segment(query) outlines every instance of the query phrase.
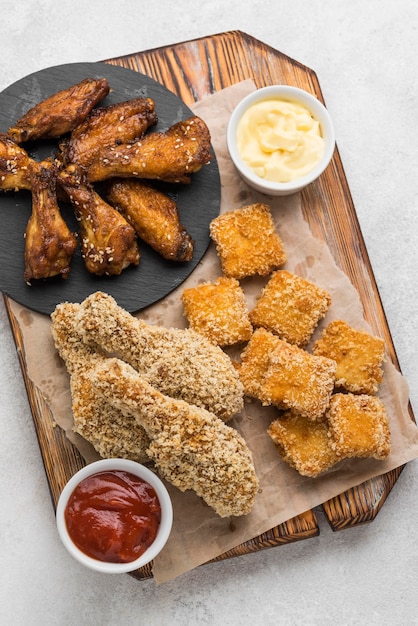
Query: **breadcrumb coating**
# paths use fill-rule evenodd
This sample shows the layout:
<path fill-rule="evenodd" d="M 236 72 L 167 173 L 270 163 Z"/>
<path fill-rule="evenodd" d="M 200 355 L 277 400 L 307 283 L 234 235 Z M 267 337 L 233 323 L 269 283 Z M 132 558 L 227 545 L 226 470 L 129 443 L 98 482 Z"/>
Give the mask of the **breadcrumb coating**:
<path fill-rule="evenodd" d="M 376 393 L 383 376 L 382 364 L 385 356 L 385 345 L 383 339 L 373 336 L 365 331 L 352 328 L 344 320 L 335 320 L 328 325 L 321 336 L 315 343 L 313 347 L 313 354 L 333 358 L 337 362 L 336 380 L 335 384 L 337 389 L 344 390 L 358 394 L 372 395 Z"/>
<path fill-rule="evenodd" d="M 349 393 L 336 393 L 332 397 L 326 417 L 329 425 L 330 434 L 336 454 L 341 457 L 372 457 L 382 461 L 390 454 L 390 432 L 387 414 L 384 405 L 378 397 L 366 395 L 356 395 Z"/>
<path fill-rule="evenodd" d="M 52 333 L 56 347 L 70 375 L 70 384 L 73 418 L 73 430 L 91 443 L 101 457 L 119 457 L 131 459 L 143 463 L 150 460 L 146 451 L 149 444 L 149 439 L 145 431 L 132 416 L 127 416 L 107 402 L 92 386 L 88 374 L 90 368 L 103 361 L 107 358 L 83 342 L 75 327 L 76 315 L 81 305 L 70 303 L 58 304 L 51 316 L 52 322 Z"/>
<path fill-rule="evenodd" d="M 213 220 L 210 225 L 210 235 L 216 245 L 216 249 L 220 260 L 223 272 L 226 276 L 237 279 L 255 275 L 266 276 L 286 262 L 286 255 L 280 235 L 276 232 L 269 205 L 258 203 L 224 213 Z"/>
<path fill-rule="evenodd" d="M 191 329 L 203 335 L 212 343 L 221 346 L 227 346 L 250 340 L 252 332 L 252 326 L 249 320 L 247 307 L 244 293 L 236 279 L 221 276 L 213 282 L 206 282 L 192 288 L 185 289 L 182 294 L 182 301 L 184 308 L 184 314 L 188 321 Z"/>
<path fill-rule="evenodd" d="M 296 412 L 314 421 L 322 419 L 329 403 L 334 386 L 336 365 L 334 361 L 325 357 L 314 356 L 302 349 L 278 338 L 264 329 L 259 327 L 255 332 L 241 355 L 241 364 L 238 369 L 246 394 L 256 397 L 265 405 L 272 404 L 283 410 L 292 409 Z"/>
<path fill-rule="evenodd" d="M 154 461 L 160 475 L 182 491 L 192 489 L 221 517 L 246 515 L 251 511 L 258 488 L 258 480 L 255 472 L 251 451 L 239 433 L 207 410 L 189 404 L 182 400 L 170 398 L 153 387 L 131 366 L 116 358 L 108 358 L 90 370 L 91 383 L 105 399 L 125 414 L 133 416 L 146 430 L 151 440 L 147 453 Z"/>
<path fill-rule="evenodd" d="M 210 343 L 206 338 L 190 329 L 167 328 L 149 325 L 119 307 L 112 297 L 102 292 L 96 292 L 83 301 L 77 318 L 79 331 L 86 343 L 94 342 L 106 353 L 117 356 L 128 363 L 146 380 L 164 394 L 207 409 L 226 421 L 243 409 L 243 388 L 238 375 L 230 359 L 221 348 Z"/>
<path fill-rule="evenodd" d="M 275 444 L 282 459 L 304 476 L 315 477 L 330 468 L 340 460 L 333 447 L 330 437 L 327 422 L 315 422 L 288 410 L 283 415 L 272 422 L 268 429 L 268 433 Z"/>
<path fill-rule="evenodd" d="M 254 308 L 249 315 L 251 323 L 257 327 L 264 327 L 290 343 L 303 347 L 308 343 L 318 323 L 325 315 L 331 303 L 331 297 L 328 292 L 309 281 L 286 270 L 278 270 L 271 276 Z"/>

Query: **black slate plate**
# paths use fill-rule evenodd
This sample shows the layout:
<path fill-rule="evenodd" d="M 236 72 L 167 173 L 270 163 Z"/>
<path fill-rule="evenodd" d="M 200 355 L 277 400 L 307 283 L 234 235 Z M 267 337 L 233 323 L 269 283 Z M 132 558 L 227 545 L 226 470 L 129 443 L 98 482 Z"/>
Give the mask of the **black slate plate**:
<path fill-rule="evenodd" d="M 23 279 L 24 265 L 24 233 L 31 210 L 31 194 L 25 191 L 0 193 L 0 290 L 22 305 L 42 313 L 50 314 L 58 303 L 63 301 L 80 302 L 94 291 L 101 290 L 113 296 L 122 307 L 131 312 L 140 310 L 163 298 L 180 285 L 190 274 L 204 255 L 209 244 L 209 222 L 220 213 L 220 179 L 216 159 L 213 154 L 213 160 L 194 175 L 190 185 L 165 185 L 163 190 L 177 202 L 181 221 L 195 241 L 194 257 L 190 262 L 177 264 L 165 261 L 144 243 L 140 242 L 141 258 L 139 266 L 125 269 L 120 276 L 108 277 L 97 277 L 89 274 L 84 266 L 79 248 L 74 256 L 70 276 L 66 281 L 60 277 L 35 282 L 29 287 Z M 107 77 L 112 92 L 98 105 L 102 106 L 140 96 L 154 98 L 159 121 L 152 131 L 164 131 L 177 122 L 193 115 L 192 111 L 175 95 L 153 79 L 132 70 L 103 63 L 76 63 L 51 67 L 32 74 L 16 82 L 0 93 L 0 132 L 7 132 L 8 128 L 31 107 L 47 97 L 88 77 Z M 56 148 L 57 142 L 39 141 L 26 147 L 31 156 L 39 160 L 51 154 Z M 70 207 L 62 206 L 62 215 L 72 230 L 78 229 Z"/>

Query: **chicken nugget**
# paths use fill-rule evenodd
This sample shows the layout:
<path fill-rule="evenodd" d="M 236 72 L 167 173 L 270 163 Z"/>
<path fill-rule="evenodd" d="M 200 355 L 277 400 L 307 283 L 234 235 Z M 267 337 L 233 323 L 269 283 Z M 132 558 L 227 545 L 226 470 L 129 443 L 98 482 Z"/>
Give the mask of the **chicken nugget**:
<path fill-rule="evenodd" d="M 318 323 L 325 315 L 331 303 L 331 297 L 328 292 L 309 281 L 286 270 L 279 270 L 274 273 L 268 282 L 254 308 L 250 313 L 250 320 L 254 326 L 266 328 L 288 342 L 303 347 L 309 342 L 310 338 Z"/>
<path fill-rule="evenodd" d="M 193 288 L 185 289 L 182 295 L 185 316 L 189 322 L 190 328 L 208 338 L 212 343 L 222 346 L 230 345 L 249 340 L 252 333 L 252 326 L 249 320 L 244 293 L 237 280 L 226 277 L 220 277 L 215 281 L 201 284 Z"/>
<path fill-rule="evenodd" d="M 329 469 L 341 459 L 334 450 L 329 436 L 327 423 L 323 422 L 315 422 L 291 411 L 287 411 L 279 418 L 273 421 L 268 429 L 268 433 L 276 446 L 280 455 L 285 462 L 299 472 L 302 476 L 314 477 Z"/>
<path fill-rule="evenodd" d="M 382 365 L 384 359 L 385 347 L 384 342 L 381 338 L 373 336 L 365 331 L 352 328 L 343 320 L 335 320 L 328 325 L 321 337 L 314 343 L 313 354 L 334 359 L 337 363 L 336 380 L 336 388 L 354 393 L 371 395 L 376 393 L 383 376 Z"/>
<path fill-rule="evenodd" d="M 326 415 L 335 451 L 338 457 L 371 457 L 381 460 L 386 458 L 390 453 L 390 432 L 387 414 L 383 404 L 377 396 L 337 393 L 332 396 Z"/>
<path fill-rule="evenodd" d="M 283 410 L 291 409 L 313 421 L 322 420 L 328 405 L 334 386 L 336 365 L 334 361 L 325 357 L 316 357 L 298 347 L 280 339 L 261 327 L 254 332 L 250 341 L 241 355 L 241 364 L 238 369 L 245 393 L 259 399 L 263 405 L 274 405 Z"/>
<path fill-rule="evenodd" d="M 258 203 L 240 208 L 223 214 L 215 218 L 210 225 L 210 235 L 215 244 L 220 259 L 223 272 L 226 276 L 238 279 L 255 275 L 266 276 L 286 262 L 286 255 L 281 238 L 275 229 L 269 205 Z"/>

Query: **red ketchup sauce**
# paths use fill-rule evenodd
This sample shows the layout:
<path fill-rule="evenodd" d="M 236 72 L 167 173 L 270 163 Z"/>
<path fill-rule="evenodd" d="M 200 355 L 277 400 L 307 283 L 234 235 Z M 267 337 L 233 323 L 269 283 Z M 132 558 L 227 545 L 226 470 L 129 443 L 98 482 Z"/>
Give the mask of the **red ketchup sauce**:
<path fill-rule="evenodd" d="M 65 510 L 65 519 L 68 531 L 72 539 L 79 549 L 87 555 L 101 561 L 119 563 L 130 562 L 140 557 L 153 542 L 157 534 L 161 519 L 161 506 L 154 488 L 146 482 L 133 474 L 122 470 L 100 472 L 82 480 L 71 495 Z"/>

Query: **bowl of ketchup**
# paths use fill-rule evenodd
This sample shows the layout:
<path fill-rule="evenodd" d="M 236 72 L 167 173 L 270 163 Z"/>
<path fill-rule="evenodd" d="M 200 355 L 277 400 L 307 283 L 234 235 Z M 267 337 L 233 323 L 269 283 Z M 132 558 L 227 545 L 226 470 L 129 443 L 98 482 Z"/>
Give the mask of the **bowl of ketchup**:
<path fill-rule="evenodd" d="M 103 459 L 89 464 L 77 472 L 68 482 L 61 493 L 57 506 L 56 518 L 59 536 L 69 553 L 78 561 L 94 570 L 106 573 L 121 573 L 133 571 L 151 562 L 163 548 L 171 532 L 173 513 L 171 501 L 165 486 L 158 476 L 148 468 L 136 462 L 124 459 Z"/>

